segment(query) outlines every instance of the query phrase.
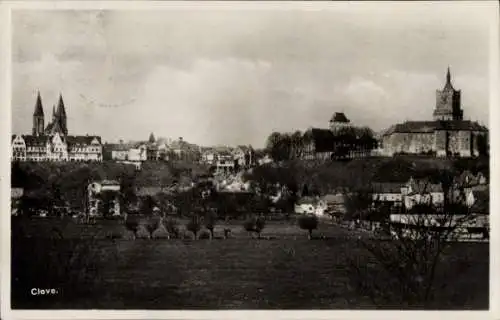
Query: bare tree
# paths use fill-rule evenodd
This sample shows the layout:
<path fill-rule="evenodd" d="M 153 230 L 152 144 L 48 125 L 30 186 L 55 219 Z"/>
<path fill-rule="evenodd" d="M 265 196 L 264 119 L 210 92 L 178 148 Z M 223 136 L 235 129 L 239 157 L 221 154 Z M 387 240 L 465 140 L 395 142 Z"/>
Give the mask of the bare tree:
<path fill-rule="evenodd" d="M 375 305 L 389 304 L 428 308 L 432 302 L 438 288 L 436 277 L 438 269 L 448 249 L 456 242 L 461 240 L 466 232 L 466 228 L 477 218 L 463 202 L 449 197 L 456 190 L 450 185 L 445 186 L 448 192 L 444 194 L 444 201 L 437 203 L 433 200 L 427 184 L 418 193 L 412 195 L 417 201 L 411 208 L 401 213 L 392 215 L 388 222 L 390 232 L 385 239 L 375 238 L 357 239 L 363 252 L 367 253 L 365 262 L 358 259 L 350 263 L 354 271 L 356 287 L 366 296 L 370 297 Z M 379 207 L 372 210 L 380 210 Z"/>

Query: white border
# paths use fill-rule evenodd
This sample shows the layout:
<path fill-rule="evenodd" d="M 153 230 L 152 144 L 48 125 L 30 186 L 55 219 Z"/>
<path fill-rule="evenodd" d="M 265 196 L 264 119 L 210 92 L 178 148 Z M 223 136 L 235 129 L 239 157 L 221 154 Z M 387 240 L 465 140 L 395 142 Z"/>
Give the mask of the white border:
<path fill-rule="evenodd" d="M 464 319 L 500 319 L 500 308 L 496 302 L 500 301 L 500 285 L 498 255 L 500 251 L 500 234 L 495 232 L 500 224 L 500 218 L 494 209 L 500 207 L 498 198 L 492 196 L 490 205 L 492 234 L 490 244 L 490 311 L 480 312 L 459 311 L 455 312 L 409 311 L 334 311 L 157 311 L 135 310 L 120 311 L 72 310 L 45 311 L 40 310 L 24 311 L 10 311 L 10 163 L 8 158 L 10 151 L 1 153 L 0 162 L 0 191 L 2 244 L 1 249 L 1 318 L 6 319 L 164 319 L 231 319 L 238 318 L 245 319 L 263 317 L 274 319 L 395 319 L 403 318 L 418 319 L 422 317 Z M 268 2 L 168 2 L 78 1 L 37 2 L 33 1 L 14 1 L 0 2 L 0 68 L 1 72 L 0 85 L 0 139 L 3 150 L 9 150 L 10 145 L 11 119 L 11 50 L 10 46 L 11 34 L 10 11 L 17 9 L 48 9 L 52 10 L 77 9 L 106 9 L 139 10 L 162 9 L 190 10 L 194 8 L 208 10 L 214 9 L 291 10 L 340 10 L 355 6 L 357 10 L 370 10 L 380 4 L 376 2 L 280 2 L 276 1 Z M 490 47 L 490 111 L 491 175 L 491 195 L 498 194 L 498 180 L 492 177 L 500 177 L 499 167 L 495 163 L 495 151 L 500 150 L 499 130 L 495 125 L 500 120 L 498 91 L 500 87 L 499 72 L 499 20 L 498 3 L 494 1 L 462 2 L 427 3 L 436 5 L 489 6 L 492 14 L 487 18 L 491 20 Z M 391 7 L 407 6 L 412 4 L 392 2 Z"/>
<path fill-rule="evenodd" d="M 498 320 L 500 316 L 500 277 L 498 276 L 499 266 L 500 242 L 500 234 L 498 230 L 500 226 L 500 217 L 497 212 L 500 207 L 500 198 L 493 196 L 500 193 L 499 184 L 500 168 L 497 155 L 500 148 L 500 141 L 499 137 L 500 131 L 498 124 L 500 124 L 500 114 L 499 110 L 500 102 L 500 96 L 499 92 L 500 86 L 500 36 L 499 27 L 500 15 L 498 7 L 492 11 L 492 17 L 490 31 L 490 100 L 489 104 L 490 112 L 490 119 L 489 123 L 490 135 L 490 221 L 491 227 L 490 252 L 490 310 Z"/>

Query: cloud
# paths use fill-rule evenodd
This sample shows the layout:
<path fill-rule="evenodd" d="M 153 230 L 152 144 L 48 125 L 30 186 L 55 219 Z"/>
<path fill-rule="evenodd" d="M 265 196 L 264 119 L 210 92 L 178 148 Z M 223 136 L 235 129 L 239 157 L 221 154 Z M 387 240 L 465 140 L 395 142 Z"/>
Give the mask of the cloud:
<path fill-rule="evenodd" d="M 367 125 L 379 130 L 406 119 L 430 119 L 435 103 L 435 90 L 443 86 L 446 67 L 451 64 L 455 86 L 461 90 L 466 116 L 486 122 L 488 118 L 488 19 L 484 18 L 489 9 L 481 6 L 417 4 L 366 7 L 360 4 L 340 5 L 331 10 L 205 10 L 198 9 L 143 11 L 18 11 L 13 14 L 13 128 L 15 132 L 30 132 L 36 89 L 41 91 L 46 113 L 62 91 L 67 106 L 71 133 L 99 133 L 106 140 L 147 138 L 151 131 L 158 136 L 182 137 L 203 144 L 262 144 L 272 130 L 289 131 L 315 126 L 326 127 L 333 112 L 342 111 L 356 124 Z"/>

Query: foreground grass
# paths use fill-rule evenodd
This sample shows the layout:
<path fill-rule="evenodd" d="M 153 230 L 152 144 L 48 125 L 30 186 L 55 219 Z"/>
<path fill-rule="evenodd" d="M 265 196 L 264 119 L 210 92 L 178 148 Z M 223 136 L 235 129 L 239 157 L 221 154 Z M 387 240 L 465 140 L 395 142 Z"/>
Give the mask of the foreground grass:
<path fill-rule="evenodd" d="M 30 229 L 20 238 L 14 239 L 13 254 L 13 287 L 12 308 L 176 309 L 341 309 L 402 308 L 389 302 L 376 306 L 353 286 L 354 273 L 349 267 L 350 261 L 363 258 L 367 255 L 349 235 L 347 231 L 333 226 L 322 225 L 318 233 L 329 238 L 307 241 L 305 232 L 291 225 L 274 223 L 268 226 L 264 232 L 271 240 L 253 240 L 235 224 L 234 238 L 226 240 L 137 240 L 133 241 L 102 239 L 95 241 L 80 239 L 51 239 L 43 235 L 39 226 L 37 236 L 27 237 Z M 439 274 L 440 282 L 450 284 L 440 292 L 434 307 L 442 309 L 488 309 L 488 246 L 483 244 L 457 244 L 445 260 Z M 75 256 L 75 250 L 80 250 L 85 257 L 94 257 L 88 264 L 72 265 L 64 272 L 56 273 L 56 264 Z M 34 287 L 59 288 L 59 294 L 51 297 L 34 297 L 25 293 Z M 56 253 L 58 259 L 49 258 Z"/>

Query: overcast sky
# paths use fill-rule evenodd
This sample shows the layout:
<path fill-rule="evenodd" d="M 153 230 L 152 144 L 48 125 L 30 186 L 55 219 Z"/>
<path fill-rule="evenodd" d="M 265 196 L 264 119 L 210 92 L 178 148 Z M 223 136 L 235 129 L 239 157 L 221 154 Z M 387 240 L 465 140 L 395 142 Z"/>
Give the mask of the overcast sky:
<path fill-rule="evenodd" d="M 332 113 L 342 111 L 356 125 L 367 125 L 377 131 L 404 120 L 431 120 L 435 102 L 435 90 L 444 86 L 446 67 L 451 66 L 454 88 L 462 90 L 462 103 L 466 118 L 488 123 L 489 77 L 489 18 L 492 7 L 452 2 L 441 4 L 407 3 L 339 5 L 330 10 L 273 10 L 211 9 L 135 11 L 13 11 L 12 76 L 13 98 L 13 133 L 30 133 L 36 93 L 40 89 L 47 123 L 60 91 L 65 101 L 70 134 L 97 134 L 107 141 L 147 139 L 150 131 L 159 136 L 184 139 L 197 144 L 250 144 L 261 147 L 272 131 L 304 130 L 310 127 L 327 127 Z"/>

